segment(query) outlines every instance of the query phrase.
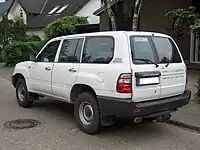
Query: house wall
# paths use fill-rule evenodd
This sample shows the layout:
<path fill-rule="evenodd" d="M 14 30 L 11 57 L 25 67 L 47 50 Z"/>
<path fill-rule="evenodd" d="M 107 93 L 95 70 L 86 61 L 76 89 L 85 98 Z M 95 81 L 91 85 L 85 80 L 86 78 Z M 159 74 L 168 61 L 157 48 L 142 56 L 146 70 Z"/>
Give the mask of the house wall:
<path fill-rule="evenodd" d="M 5 2 L 5 0 L 0 0 L 0 3 Z"/>
<path fill-rule="evenodd" d="M 100 8 L 101 6 L 101 0 L 91 0 L 75 15 L 79 16 L 88 17 L 88 20 L 89 24 L 99 24 L 100 22 L 100 17 L 98 16 L 93 15 L 93 12 Z"/>
<path fill-rule="evenodd" d="M 37 35 L 42 39 L 44 39 L 44 31 L 42 30 L 31 30 L 33 31 L 29 30 L 25 33 L 28 35 L 34 35 L 32 34 Z"/>
<path fill-rule="evenodd" d="M 171 35 L 175 40 L 177 42 L 182 54 L 183 54 L 184 58 L 190 59 L 189 58 L 190 50 L 190 31 L 188 30 L 184 31 L 184 39 L 180 40 L 177 39 L 176 32 L 172 30 L 172 22 L 165 16 L 167 12 L 173 9 L 180 8 L 187 8 L 192 4 L 192 0 L 144 0 L 143 3 L 141 10 L 140 19 L 140 30 L 144 31 L 148 31 L 159 32 Z M 100 25 L 100 29 L 101 31 L 105 31 L 109 30 L 109 18 L 106 11 L 103 11 L 105 12 L 101 14 L 100 21 L 101 21 Z M 121 24 L 116 26 L 120 26 L 123 27 L 124 19 L 125 18 L 121 17 Z M 124 28 L 126 29 L 121 29 L 124 30 L 129 30 L 129 28 Z M 120 19 L 119 16 L 118 19 Z"/>
<path fill-rule="evenodd" d="M 143 5 L 141 9 L 140 20 L 140 30 L 149 31 L 159 32 L 171 35 L 174 38 L 178 45 L 184 58 L 190 59 L 189 58 L 190 50 L 189 52 L 190 46 L 190 31 L 189 29 L 184 31 L 184 39 L 179 40 L 177 37 L 176 33 L 172 28 L 172 21 L 169 20 L 168 17 L 165 16 L 168 11 L 179 8 L 187 8 L 192 4 L 192 0 L 164 0 L 160 1 L 156 0 L 149 0 L 147 1 L 143 1 Z"/>
<path fill-rule="evenodd" d="M 23 19 L 25 24 L 27 24 L 27 17 L 26 13 L 19 3 L 18 0 L 15 0 L 14 4 L 13 4 L 11 9 L 10 10 L 8 14 L 8 19 L 13 20 L 14 19 L 16 15 L 20 15 L 21 10 L 23 14 Z"/>

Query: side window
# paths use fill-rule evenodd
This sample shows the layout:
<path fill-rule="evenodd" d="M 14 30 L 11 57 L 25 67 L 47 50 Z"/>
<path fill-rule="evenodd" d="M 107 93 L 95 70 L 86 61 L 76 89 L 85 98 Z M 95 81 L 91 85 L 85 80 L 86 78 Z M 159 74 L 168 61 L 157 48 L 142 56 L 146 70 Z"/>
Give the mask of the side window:
<path fill-rule="evenodd" d="M 133 62 L 136 64 L 145 64 L 145 62 L 144 61 L 136 60 L 137 59 L 147 59 L 153 62 L 155 62 L 155 58 L 153 49 L 149 40 L 148 37 L 144 37 L 140 36 L 142 37 L 132 37 L 130 38 L 131 42 L 131 49 Z"/>
<path fill-rule="evenodd" d="M 43 49 L 43 50 L 39 55 L 37 58 L 37 61 L 40 62 L 54 62 L 56 55 L 60 42 L 61 41 L 54 41 L 50 43 Z"/>
<path fill-rule="evenodd" d="M 82 63 L 95 63 L 106 64 L 110 63 L 113 57 L 114 53 L 114 38 L 110 36 L 99 36 L 97 37 L 88 37 L 86 40 L 85 47 L 84 45 L 84 50 L 83 54 Z"/>
<path fill-rule="evenodd" d="M 58 62 L 67 63 L 79 63 L 80 61 L 81 52 L 83 43 L 83 39 L 67 39 L 65 40 L 64 40 L 62 45 L 60 53 Z"/>

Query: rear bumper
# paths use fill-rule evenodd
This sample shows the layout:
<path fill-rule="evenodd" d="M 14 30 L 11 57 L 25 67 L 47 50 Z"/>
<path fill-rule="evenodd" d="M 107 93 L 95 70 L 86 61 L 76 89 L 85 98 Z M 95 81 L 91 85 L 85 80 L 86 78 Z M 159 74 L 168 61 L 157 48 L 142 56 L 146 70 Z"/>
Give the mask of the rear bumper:
<path fill-rule="evenodd" d="M 138 102 L 138 103 L 133 102 L 131 99 L 121 99 L 106 97 L 98 96 L 97 98 L 99 105 L 101 113 L 104 116 L 115 116 L 121 118 L 141 117 L 149 116 L 153 116 L 153 114 L 157 114 L 158 115 L 167 112 L 171 112 L 189 103 L 191 96 L 191 91 L 187 90 L 181 95 L 167 98 L 155 100 L 155 101 Z"/>

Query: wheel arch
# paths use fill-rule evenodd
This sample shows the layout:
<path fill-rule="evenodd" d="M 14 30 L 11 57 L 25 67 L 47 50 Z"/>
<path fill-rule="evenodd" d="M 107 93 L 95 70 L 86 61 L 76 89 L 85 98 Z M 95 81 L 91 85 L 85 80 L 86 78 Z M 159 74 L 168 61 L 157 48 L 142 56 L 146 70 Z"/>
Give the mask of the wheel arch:
<path fill-rule="evenodd" d="M 75 102 L 77 97 L 80 93 L 87 92 L 91 93 L 96 99 L 96 95 L 97 96 L 95 89 L 90 86 L 86 84 L 76 84 L 71 88 L 70 95 L 70 99 L 73 104 Z"/>
<path fill-rule="evenodd" d="M 15 73 L 17 74 L 13 75 L 12 83 L 15 88 L 16 88 L 16 84 L 18 79 L 21 78 L 25 80 L 26 82 L 24 75 L 20 73 Z"/>

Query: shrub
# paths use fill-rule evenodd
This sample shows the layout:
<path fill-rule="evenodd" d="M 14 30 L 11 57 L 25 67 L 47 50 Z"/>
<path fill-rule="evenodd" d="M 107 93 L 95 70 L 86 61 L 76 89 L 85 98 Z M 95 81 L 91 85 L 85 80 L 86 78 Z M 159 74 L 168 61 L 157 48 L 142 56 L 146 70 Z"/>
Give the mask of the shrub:
<path fill-rule="evenodd" d="M 31 35 L 27 35 L 26 39 L 28 42 L 33 41 L 41 41 L 41 38 L 37 35 L 33 35 L 35 34 Z"/>
<path fill-rule="evenodd" d="M 72 16 L 68 16 L 66 17 L 65 17 L 58 19 L 55 21 L 46 26 L 45 30 L 44 28 L 45 37 L 48 39 L 50 39 L 55 37 L 69 35 L 77 33 L 76 26 L 79 25 L 88 24 L 87 18 L 85 17 Z"/>
<path fill-rule="evenodd" d="M 36 41 L 37 42 L 23 42 L 19 41 L 21 42 L 15 42 L 11 44 L 6 46 L 3 50 L 2 53 L 3 61 L 5 62 L 7 67 L 13 66 L 17 63 L 24 61 L 29 60 L 29 56 L 32 54 L 37 54 L 38 52 L 44 44 L 45 43 Z"/>

